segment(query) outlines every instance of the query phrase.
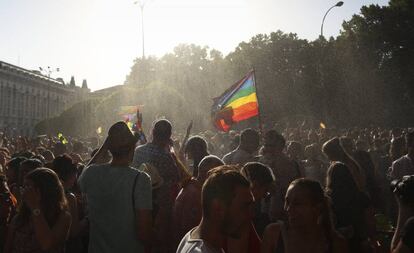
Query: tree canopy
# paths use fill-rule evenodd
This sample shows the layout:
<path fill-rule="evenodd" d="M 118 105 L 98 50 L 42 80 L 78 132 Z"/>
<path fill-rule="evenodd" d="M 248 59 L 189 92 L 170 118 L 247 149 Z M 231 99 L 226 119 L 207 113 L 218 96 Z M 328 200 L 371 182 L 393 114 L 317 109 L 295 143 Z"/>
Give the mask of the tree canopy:
<path fill-rule="evenodd" d="M 110 111 L 113 106 L 123 103 L 145 104 L 144 114 L 151 119 L 163 114 L 170 117 L 184 126 L 189 120 L 195 120 L 200 128 L 211 128 L 210 113 L 213 98 L 218 96 L 251 69 L 255 68 L 261 114 L 265 124 L 272 124 L 291 118 L 303 117 L 315 119 L 315 122 L 323 121 L 332 126 L 342 127 L 375 125 L 384 126 L 406 126 L 414 124 L 414 0 L 391 0 L 387 6 L 370 5 L 361 8 L 361 12 L 343 23 L 340 35 L 335 38 L 319 38 L 313 41 L 302 39 L 295 34 L 278 31 L 267 34 L 257 34 L 246 42 L 242 42 L 231 52 L 225 56 L 217 50 L 192 44 L 180 44 L 172 52 L 160 57 L 137 58 L 125 80 L 125 87 L 135 87 L 136 91 L 123 94 L 115 94 L 97 106 L 97 111 Z M 98 118 L 93 122 L 98 122 L 105 117 L 98 113 Z"/>
<path fill-rule="evenodd" d="M 335 38 L 320 38 L 314 41 L 301 40 L 296 34 L 278 31 L 267 34 L 259 34 L 253 37 L 247 42 L 242 42 L 226 56 L 216 50 L 195 45 L 178 45 L 173 52 L 158 58 L 153 57 L 136 60 L 125 83 L 139 87 L 155 81 L 162 83 L 176 90 L 184 97 L 186 106 L 182 109 L 184 113 L 193 112 L 200 117 L 208 117 L 212 98 L 218 95 L 248 72 L 251 68 L 255 68 L 258 91 L 262 115 L 266 123 L 273 123 L 283 119 L 300 115 L 326 121 L 332 125 L 340 126 L 393 125 L 407 125 L 413 123 L 414 96 L 414 14 L 413 1 L 405 0 L 391 0 L 388 6 L 369 5 L 361 8 L 361 13 L 344 22 L 340 35 Z"/>

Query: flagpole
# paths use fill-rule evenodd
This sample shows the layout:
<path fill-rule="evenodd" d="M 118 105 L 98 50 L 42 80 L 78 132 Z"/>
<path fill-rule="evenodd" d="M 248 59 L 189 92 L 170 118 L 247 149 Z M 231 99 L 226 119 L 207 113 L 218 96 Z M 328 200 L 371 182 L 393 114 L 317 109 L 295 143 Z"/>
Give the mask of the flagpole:
<path fill-rule="evenodd" d="M 255 75 L 255 69 L 254 66 L 252 70 L 253 74 L 253 77 L 256 90 L 256 94 L 258 107 L 258 111 L 259 115 L 258 114 L 259 128 L 260 133 L 263 137 L 264 132 L 263 131 L 262 116 L 260 108 L 261 108 L 259 101 L 259 91 L 258 86 Z"/>

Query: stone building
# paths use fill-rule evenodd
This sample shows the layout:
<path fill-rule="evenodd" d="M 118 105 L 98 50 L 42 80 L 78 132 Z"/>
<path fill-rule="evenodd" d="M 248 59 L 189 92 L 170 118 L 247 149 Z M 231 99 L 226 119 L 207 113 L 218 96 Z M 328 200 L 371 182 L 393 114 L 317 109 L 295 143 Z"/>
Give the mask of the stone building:
<path fill-rule="evenodd" d="M 33 134 L 35 124 L 44 119 L 56 116 L 75 103 L 85 98 L 90 91 L 85 84 L 82 88 L 74 86 L 65 85 L 62 79 L 54 79 L 43 75 L 36 71 L 32 71 L 4 62 L 0 61 L 0 130 L 12 135 L 22 134 L 27 135 Z"/>

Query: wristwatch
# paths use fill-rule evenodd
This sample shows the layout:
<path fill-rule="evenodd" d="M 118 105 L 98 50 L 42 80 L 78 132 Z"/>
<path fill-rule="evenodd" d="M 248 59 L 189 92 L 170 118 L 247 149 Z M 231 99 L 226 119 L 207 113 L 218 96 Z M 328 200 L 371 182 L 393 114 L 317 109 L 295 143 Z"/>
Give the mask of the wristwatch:
<path fill-rule="evenodd" d="M 32 210 L 32 214 L 35 216 L 39 216 L 41 212 L 40 209 L 37 208 Z"/>

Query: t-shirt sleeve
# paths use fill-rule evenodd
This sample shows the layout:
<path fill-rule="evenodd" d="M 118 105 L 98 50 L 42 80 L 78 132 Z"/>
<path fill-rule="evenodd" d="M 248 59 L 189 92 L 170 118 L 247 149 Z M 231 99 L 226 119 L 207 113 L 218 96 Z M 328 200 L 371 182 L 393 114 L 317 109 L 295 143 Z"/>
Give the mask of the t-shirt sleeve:
<path fill-rule="evenodd" d="M 137 151 L 138 147 L 137 147 L 134 152 L 133 160 L 131 164 L 131 167 L 137 168 L 139 167 L 138 162 L 138 153 Z"/>
<path fill-rule="evenodd" d="M 224 159 L 222 159 L 225 164 L 227 165 L 231 163 L 231 157 L 230 153 L 228 154 L 227 154 L 222 158 Z"/>
<path fill-rule="evenodd" d="M 414 251 L 414 217 L 410 217 L 412 218 L 408 219 L 404 226 L 402 235 L 401 239 L 404 245 L 405 245 L 412 251 Z"/>
<path fill-rule="evenodd" d="M 131 166 L 135 168 L 139 168 L 143 162 L 144 162 L 143 157 L 141 150 L 141 146 L 140 146 L 136 148 L 134 152 L 133 160 L 131 164 Z"/>
<path fill-rule="evenodd" d="M 134 194 L 135 198 L 135 209 L 147 209 L 151 210 L 152 208 L 152 187 L 150 178 L 147 174 L 143 172 L 138 172 L 140 173 L 139 178 L 137 182 Z"/>
<path fill-rule="evenodd" d="M 400 179 L 402 177 L 401 172 L 402 168 L 401 164 L 401 160 L 398 160 L 393 162 L 391 167 L 390 176 L 392 180 L 396 179 Z"/>
<path fill-rule="evenodd" d="M 90 167 L 85 168 L 80 176 L 78 180 L 78 183 L 80 187 L 82 192 L 86 192 L 86 186 L 89 184 L 87 183 L 90 172 L 91 166 L 88 166 Z"/>

